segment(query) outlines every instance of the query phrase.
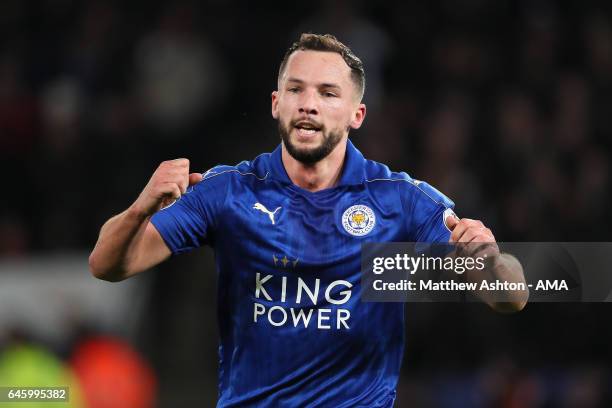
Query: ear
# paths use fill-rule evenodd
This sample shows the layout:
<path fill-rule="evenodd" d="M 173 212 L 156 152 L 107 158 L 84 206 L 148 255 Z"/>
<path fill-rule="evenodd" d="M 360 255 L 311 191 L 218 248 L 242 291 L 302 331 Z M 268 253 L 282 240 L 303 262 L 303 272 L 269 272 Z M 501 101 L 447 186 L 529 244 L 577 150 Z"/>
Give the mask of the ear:
<path fill-rule="evenodd" d="M 274 119 L 278 119 L 278 91 L 273 91 L 271 95 L 271 107 L 272 115 Z"/>
<path fill-rule="evenodd" d="M 361 126 L 365 118 L 366 114 L 366 105 L 361 103 L 358 106 L 356 111 L 354 112 L 353 117 L 350 123 L 350 127 L 354 129 L 359 129 Z"/>

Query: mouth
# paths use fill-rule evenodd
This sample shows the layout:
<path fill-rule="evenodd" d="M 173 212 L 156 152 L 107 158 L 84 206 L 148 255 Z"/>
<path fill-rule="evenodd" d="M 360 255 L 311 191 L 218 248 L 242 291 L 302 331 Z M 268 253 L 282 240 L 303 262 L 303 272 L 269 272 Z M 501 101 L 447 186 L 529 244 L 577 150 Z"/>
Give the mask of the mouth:
<path fill-rule="evenodd" d="M 299 121 L 294 124 L 294 128 L 295 128 L 297 133 L 299 137 L 309 138 L 321 131 L 322 127 L 318 124 L 314 122 L 308 121 Z"/>

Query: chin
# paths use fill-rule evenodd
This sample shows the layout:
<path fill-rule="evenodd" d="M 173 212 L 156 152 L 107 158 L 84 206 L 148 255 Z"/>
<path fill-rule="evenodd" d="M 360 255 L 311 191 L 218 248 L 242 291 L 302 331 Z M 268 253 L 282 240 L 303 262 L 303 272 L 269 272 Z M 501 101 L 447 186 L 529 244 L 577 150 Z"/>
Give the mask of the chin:
<path fill-rule="evenodd" d="M 293 146 L 298 149 L 301 150 L 306 151 L 315 150 L 321 147 L 322 143 L 320 140 L 312 140 L 304 141 L 298 139 L 298 138 L 294 138 L 296 139 L 291 140 Z"/>
<path fill-rule="evenodd" d="M 297 129 L 293 129 L 291 136 L 291 141 L 295 144 L 300 143 L 298 144 L 311 145 L 318 145 L 322 144 L 322 140 L 324 139 L 323 133 L 319 131 L 311 135 L 299 135 Z"/>

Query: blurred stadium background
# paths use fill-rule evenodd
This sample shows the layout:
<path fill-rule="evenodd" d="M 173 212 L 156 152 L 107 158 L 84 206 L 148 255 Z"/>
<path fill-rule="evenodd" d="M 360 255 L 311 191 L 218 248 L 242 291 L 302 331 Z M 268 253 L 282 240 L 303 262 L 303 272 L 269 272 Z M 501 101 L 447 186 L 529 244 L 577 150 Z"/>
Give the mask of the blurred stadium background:
<path fill-rule="evenodd" d="M 363 128 L 350 136 L 366 156 L 430 182 L 455 200 L 460 216 L 481 218 L 490 225 L 499 241 L 609 241 L 610 155 L 612 124 L 612 16 L 610 3 L 577 1 L 450 0 L 433 2 L 375 1 L 248 2 L 236 0 L 160 2 L 105 2 L 3 0 L 0 4 L 0 162 L 3 190 L 0 205 L 0 383 L 19 385 L 53 383 L 67 375 L 77 384 L 72 406 L 109 407 L 180 407 L 215 406 L 216 394 L 215 270 L 209 248 L 167 262 L 152 272 L 118 285 L 95 281 L 87 272 L 87 258 L 103 221 L 131 204 L 161 160 L 188 156 L 194 169 L 204 171 L 218 163 L 233 164 L 273 149 L 279 141 L 269 104 L 284 49 L 303 31 L 330 32 L 353 48 L 366 64 L 368 117 Z M 519 315 L 499 316 L 480 304 L 407 304 L 407 341 L 397 407 L 612 407 L 610 304 L 531 304 Z"/>

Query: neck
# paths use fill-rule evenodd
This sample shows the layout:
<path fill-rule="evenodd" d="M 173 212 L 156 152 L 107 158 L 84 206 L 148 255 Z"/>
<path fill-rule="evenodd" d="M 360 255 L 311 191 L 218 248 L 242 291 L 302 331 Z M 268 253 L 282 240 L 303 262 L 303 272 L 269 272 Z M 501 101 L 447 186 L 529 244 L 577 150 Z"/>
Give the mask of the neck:
<path fill-rule="evenodd" d="M 282 161 L 286 171 L 291 181 L 299 187 L 309 191 L 314 192 L 333 187 L 337 184 L 341 176 L 346 153 L 347 139 L 337 145 L 327 157 L 320 161 L 311 165 L 307 165 L 294 159 L 287 151 L 283 142 L 282 147 Z"/>

